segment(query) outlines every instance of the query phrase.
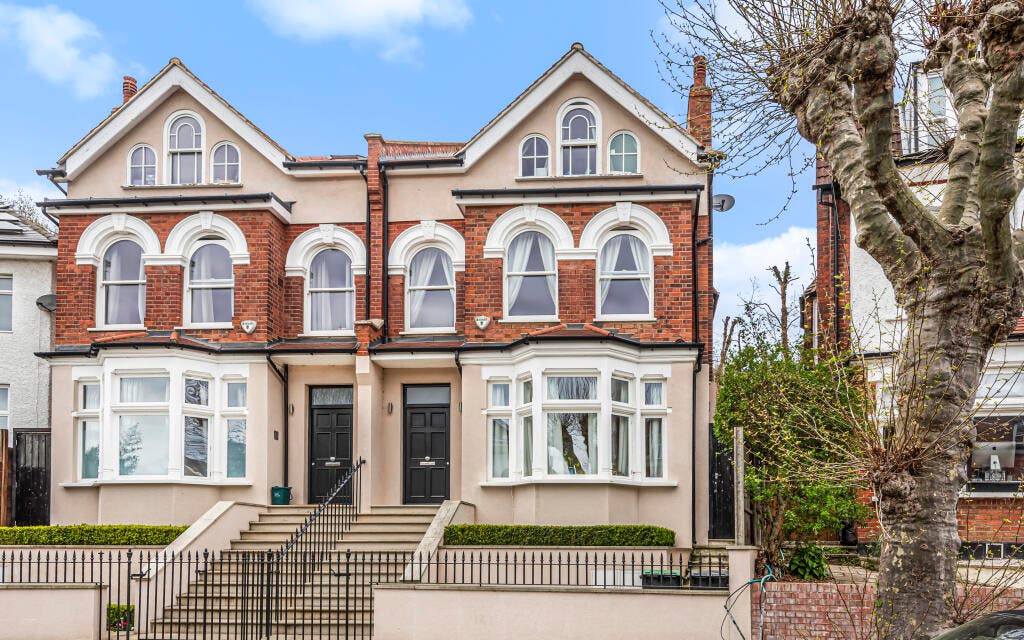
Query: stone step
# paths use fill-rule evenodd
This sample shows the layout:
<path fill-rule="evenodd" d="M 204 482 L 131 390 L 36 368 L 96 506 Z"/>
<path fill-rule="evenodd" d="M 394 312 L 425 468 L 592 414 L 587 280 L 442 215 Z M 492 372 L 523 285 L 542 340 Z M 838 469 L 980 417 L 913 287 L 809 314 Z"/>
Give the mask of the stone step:
<path fill-rule="evenodd" d="M 224 621 L 207 623 L 204 630 L 203 625 L 190 622 L 170 621 L 156 621 L 138 636 L 147 640 L 179 640 L 197 638 L 208 640 L 236 640 L 243 637 L 259 638 L 263 630 L 262 620 L 257 619 L 242 627 L 237 623 Z M 350 620 L 338 620 L 331 624 L 283 619 L 275 620 L 272 625 L 272 639 L 293 637 L 306 638 L 369 638 L 373 625 L 369 622 L 370 616 L 356 616 Z"/>
<path fill-rule="evenodd" d="M 390 533 L 418 533 L 421 537 L 429 527 L 429 523 L 394 523 L 390 522 L 380 523 L 365 523 L 360 521 L 353 523 L 348 531 L 341 533 L 341 538 L 347 538 L 352 533 L 375 533 L 379 532 Z M 268 522 L 254 522 L 249 525 L 248 532 L 275 533 L 285 534 L 290 538 L 300 526 L 290 523 Z"/>
<path fill-rule="evenodd" d="M 418 543 L 405 540 L 391 540 L 389 535 L 388 539 L 380 539 L 376 537 L 371 540 L 348 540 L 338 541 L 332 553 L 344 554 L 345 549 L 350 549 L 354 552 L 399 551 L 415 551 Z M 244 539 L 231 540 L 231 551 L 246 551 L 277 550 L 281 545 L 281 541 Z M 295 548 L 301 551 L 301 546 Z"/>
<path fill-rule="evenodd" d="M 358 515 L 355 524 L 382 524 L 386 523 L 407 524 L 419 524 L 428 525 L 432 522 L 434 514 L 402 513 L 367 513 Z M 265 523 L 294 524 L 296 529 L 308 520 L 309 514 L 292 514 L 272 512 L 266 512 L 259 515 L 259 519 L 253 522 Z"/>
<path fill-rule="evenodd" d="M 336 607 L 320 607 L 316 606 L 300 607 L 275 606 L 274 613 L 277 618 L 297 622 L 312 622 L 341 623 L 349 619 L 369 618 L 372 604 L 368 601 L 362 604 L 352 603 L 347 607 L 342 604 Z M 247 611 L 241 611 L 236 607 L 213 607 L 208 604 L 201 609 L 169 608 L 164 610 L 161 621 L 166 623 L 181 622 L 201 623 L 202 618 L 205 614 L 207 622 L 224 623 L 243 621 L 250 621 L 262 614 L 259 605 Z"/>
<path fill-rule="evenodd" d="M 399 514 L 407 514 L 428 515 L 433 516 L 437 513 L 439 506 L 435 505 L 380 505 L 370 507 L 370 514 L 386 514 L 390 515 Z"/>

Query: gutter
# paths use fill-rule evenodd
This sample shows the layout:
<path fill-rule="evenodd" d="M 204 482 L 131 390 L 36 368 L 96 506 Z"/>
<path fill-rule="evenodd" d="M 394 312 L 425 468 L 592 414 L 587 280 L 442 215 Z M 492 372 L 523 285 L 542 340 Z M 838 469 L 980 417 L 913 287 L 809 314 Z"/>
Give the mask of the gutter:
<path fill-rule="evenodd" d="M 288 161 L 282 162 L 282 166 L 286 169 L 314 169 L 337 168 L 349 168 L 358 169 L 362 172 L 366 167 L 367 163 L 365 159 L 334 159 L 330 160 L 304 161 Z"/>
<path fill-rule="evenodd" d="M 264 193 L 242 194 L 235 195 L 229 194 L 159 196 L 112 198 L 56 199 L 45 199 L 34 204 L 44 208 L 48 207 L 57 209 L 99 206 L 127 207 L 183 203 L 195 203 L 202 204 L 220 202 L 238 203 L 247 202 L 262 202 L 275 201 L 290 212 L 292 203 L 286 202 L 272 192 Z"/>
<path fill-rule="evenodd" d="M 653 193 L 701 193 L 705 187 L 700 184 L 691 184 L 687 185 L 655 185 L 574 187 L 525 188 L 519 189 L 453 189 L 451 192 L 454 197 L 518 197 L 583 194 L 598 194 L 623 195 Z"/>
<path fill-rule="evenodd" d="M 40 176 L 44 176 L 57 188 L 66 196 L 68 192 L 57 180 L 57 178 L 66 178 L 66 171 L 62 169 L 55 169 L 42 169 L 36 170 L 36 174 Z"/>
<path fill-rule="evenodd" d="M 382 160 L 378 163 L 382 166 L 386 165 L 395 168 L 410 168 L 421 167 L 423 168 L 457 166 L 463 166 L 463 158 L 459 157 L 451 157 L 449 158 L 435 158 L 431 159 L 415 158 L 404 159 Z"/>
<path fill-rule="evenodd" d="M 357 344 L 327 348 L 321 347 L 303 348 L 299 345 L 294 345 L 300 348 L 273 349 L 269 346 L 219 349 L 200 344 L 190 343 L 173 343 L 134 341 L 106 344 L 99 342 L 94 342 L 88 345 L 76 345 L 74 349 L 34 352 L 35 356 L 46 359 L 53 359 L 63 357 L 79 357 L 84 356 L 95 357 L 101 349 L 125 348 L 140 349 L 152 348 L 179 349 L 222 355 L 296 355 L 351 354 L 357 351 Z"/>

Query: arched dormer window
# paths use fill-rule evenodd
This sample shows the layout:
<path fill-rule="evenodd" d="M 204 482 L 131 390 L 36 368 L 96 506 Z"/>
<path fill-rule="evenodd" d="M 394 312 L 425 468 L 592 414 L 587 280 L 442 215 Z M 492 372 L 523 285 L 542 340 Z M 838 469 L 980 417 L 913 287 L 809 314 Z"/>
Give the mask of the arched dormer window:
<path fill-rule="evenodd" d="M 216 183 L 240 183 L 240 156 L 238 148 L 234 144 L 227 142 L 222 142 L 214 147 L 212 153 L 212 169 L 211 171 L 212 181 Z"/>
<path fill-rule="evenodd" d="M 168 129 L 168 148 L 170 168 L 170 183 L 178 185 L 199 184 L 203 179 L 203 132 L 201 123 L 196 116 L 189 114 L 181 114 L 172 120 Z"/>
<path fill-rule="evenodd" d="M 653 268 L 650 252 L 645 242 L 639 237 L 627 231 L 610 236 L 601 247 L 598 259 L 598 299 L 599 317 L 605 319 L 649 318 L 653 315 L 652 276 Z"/>
<path fill-rule="evenodd" d="M 318 252 L 311 260 L 307 282 L 308 333 L 329 333 L 350 332 L 354 330 L 355 293 L 351 256 L 339 249 L 328 248 Z"/>
<path fill-rule="evenodd" d="M 564 106 L 561 111 L 559 126 L 559 140 L 561 156 L 561 175 L 595 175 L 598 171 L 598 121 L 594 107 L 584 100 L 574 100 Z"/>
<path fill-rule="evenodd" d="M 617 133 L 612 136 L 609 145 L 609 162 L 608 169 L 611 174 L 634 174 L 639 173 L 639 145 L 635 135 L 627 131 Z"/>
<path fill-rule="evenodd" d="M 522 177 L 546 177 L 550 175 L 550 155 L 549 144 L 543 136 L 537 135 L 530 135 L 522 142 L 520 150 L 520 168 Z"/>
<path fill-rule="evenodd" d="M 545 235 L 537 231 L 526 231 L 516 236 L 509 245 L 505 261 L 505 317 L 524 320 L 541 321 L 557 319 L 557 264 L 553 242 Z"/>
<path fill-rule="evenodd" d="M 128 184 L 134 186 L 151 186 L 156 184 L 156 172 L 157 158 L 156 153 L 152 147 L 143 144 L 133 148 L 129 154 L 128 180 Z"/>
<path fill-rule="evenodd" d="M 187 313 L 191 326 L 200 327 L 219 327 L 230 326 L 233 318 L 233 301 L 234 287 L 233 262 L 229 251 L 218 238 L 210 237 L 201 239 L 189 260 L 186 301 Z"/>
<path fill-rule="evenodd" d="M 434 330 L 443 331 L 451 331 L 455 324 L 455 289 L 454 270 L 451 256 L 442 249 L 434 247 L 427 247 L 417 252 L 411 260 L 406 283 L 407 328 L 419 332 Z"/>
<path fill-rule="evenodd" d="M 100 283 L 100 307 L 102 311 L 102 328 L 138 327 L 143 326 L 145 317 L 146 281 L 142 247 L 135 241 L 126 239 L 116 241 L 107 248 L 103 256 Z"/>

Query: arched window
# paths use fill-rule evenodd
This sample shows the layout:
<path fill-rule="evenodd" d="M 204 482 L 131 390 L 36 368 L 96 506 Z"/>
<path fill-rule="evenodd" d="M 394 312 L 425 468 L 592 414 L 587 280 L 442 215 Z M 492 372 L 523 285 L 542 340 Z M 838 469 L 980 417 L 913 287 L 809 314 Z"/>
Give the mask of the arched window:
<path fill-rule="evenodd" d="M 408 329 L 453 329 L 455 321 L 455 290 L 454 271 L 451 257 L 443 250 L 433 247 L 427 247 L 416 253 L 410 264 L 407 282 Z"/>
<path fill-rule="evenodd" d="M 595 115 L 589 106 L 581 102 L 570 104 L 562 117 L 560 129 L 561 161 L 561 171 L 563 175 L 591 175 L 597 173 L 597 124 Z"/>
<path fill-rule="evenodd" d="M 131 152 L 129 158 L 129 184 L 133 186 L 148 186 L 156 184 L 156 154 L 152 147 L 145 145 L 141 145 L 134 148 Z"/>
<path fill-rule="evenodd" d="M 212 182 L 238 183 L 240 180 L 240 158 L 238 149 L 231 143 L 224 142 L 217 145 L 212 152 Z"/>
<path fill-rule="evenodd" d="M 549 173 L 549 146 L 547 140 L 538 135 L 530 135 L 521 145 L 521 176 L 526 177 L 547 177 Z"/>
<path fill-rule="evenodd" d="M 651 294 L 652 274 L 650 253 L 647 246 L 639 237 L 626 233 L 621 233 L 608 239 L 599 252 L 599 315 L 604 316 L 652 316 Z"/>
<path fill-rule="evenodd" d="M 180 115 L 172 121 L 168 133 L 168 148 L 170 156 L 170 183 L 175 184 L 198 184 L 202 182 L 202 175 L 203 163 L 202 156 L 203 140 L 202 127 L 197 118 L 191 115 Z"/>
<path fill-rule="evenodd" d="M 548 237 L 538 231 L 527 231 L 515 237 L 509 245 L 506 260 L 506 307 L 508 316 L 543 319 L 550 319 L 557 315 L 557 266 L 553 244 Z"/>
<path fill-rule="evenodd" d="M 609 147 L 609 172 L 614 173 L 634 174 L 639 173 L 639 146 L 636 138 L 631 132 L 620 132 L 612 136 Z"/>
<path fill-rule="evenodd" d="M 103 326 L 139 326 L 144 324 L 146 292 L 146 280 L 141 245 L 131 240 L 118 240 L 107 249 L 103 257 L 100 285 L 103 308 Z"/>
<path fill-rule="evenodd" d="M 349 255 L 338 249 L 324 249 L 315 255 L 311 261 L 307 283 L 308 289 L 308 331 L 312 333 L 333 333 L 343 331 L 352 331 L 354 327 L 354 305 L 355 301 L 352 262 Z"/>
<path fill-rule="evenodd" d="M 193 252 L 189 263 L 188 284 L 188 300 L 190 312 L 190 322 L 194 325 L 217 324 L 231 324 L 233 316 L 233 296 L 234 284 L 232 260 L 227 248 L 215 241 L 202 244 Z"/>

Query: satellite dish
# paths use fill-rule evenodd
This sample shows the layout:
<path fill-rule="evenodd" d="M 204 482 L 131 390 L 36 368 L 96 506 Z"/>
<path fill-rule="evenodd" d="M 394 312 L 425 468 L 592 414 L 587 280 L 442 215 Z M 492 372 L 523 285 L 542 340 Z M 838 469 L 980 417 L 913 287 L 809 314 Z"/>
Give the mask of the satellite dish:
<path fill-rule="evenodd" d="M 36 305 L 43 310 L 52 313 L 57 309 L 57 302 L 55 294 L 46 294 L 36 299 Z"/>
<path fill-rule="evenodd" d="M 724 212 L 728 211 L 735 205 L 735 199 L 733 196 L 726 194 L 718 194 L 713 197 L 712 206 L 715 211 Z"/>

